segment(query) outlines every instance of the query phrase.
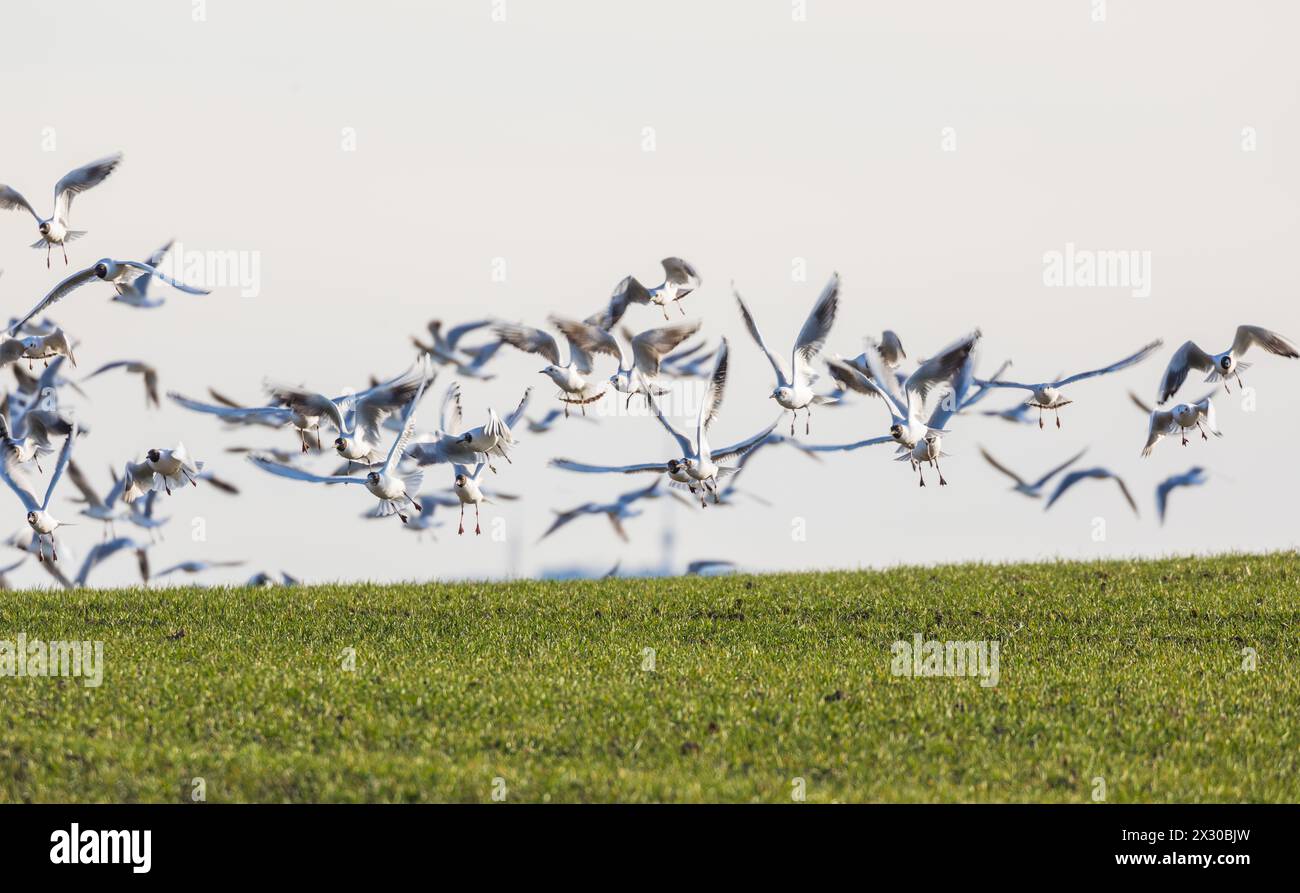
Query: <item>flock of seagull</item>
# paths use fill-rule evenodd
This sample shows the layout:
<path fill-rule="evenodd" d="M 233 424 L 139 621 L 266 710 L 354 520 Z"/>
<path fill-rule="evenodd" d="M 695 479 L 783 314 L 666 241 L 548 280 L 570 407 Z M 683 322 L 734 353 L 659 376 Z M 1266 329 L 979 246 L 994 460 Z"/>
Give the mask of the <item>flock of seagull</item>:
<path fill-rule="evenodd" d="M 490 484 L 511 462 L 519 430 L 540 436 L 572 417 L 598 422 L 587 409 L 608 397 L 626 407 L 638 400 L 668 436 L 658 453 L 647 438 L 645 461 L 617 466 L 553 457 L 553 468 L 581 474 L 655 475 L 656 480 L 605 502 L 589 502 L 557 513 L 541 539 L 586 516 L 604 516 L 620 537 L 646 501 L 666 497 L 702 507 L 725 502 L 750 457 L 768 446 L 786 445 L 811 456 L 888 445 L 926 487 L 927 468 L 944 487 L 944 441 L 955 422 L 994 392 L 1009 389 L 1025 395 L 1010 407 L 980 413 L 1043 428 L 1048 413 L 1058 428 L 1076 385 L 1130 368 L 1160 350 L 1158 339 L 1110 364 L 1082 372 L 1023 382 L 1004 379 L 1009 360 L 985 378 L 978 374 L 980 331 L 968 332 L 920 362 L 910 362 L 901 337 L 888 329 L 852 359 L 827 350 L 842 296 L 840 277 L 832 274 L 789 347 L 771 345 L 738 290 L 732 292 L 746 332 L 771 365 L 777 418 L 747 438 L 715 448 L 709 434 L 721 410 L 730 368 L 731 344 L 699 338 L 702 323 L 686 319 L 686 301 L 703 283 L 694 265 L 672 256 L 662 261 L 663 281 L 651 288 L 626 275 L 603 304 L 585 318 L 551 315 L 545 328 L 487 318 L 445 328 L 437 319 L 413 343 L 418 355 L 408 368 L 363 389 L 330 395 L 299 385 L 267 381 L 265 402 L 244 404 L 210 388 L 208 402 L 169 392 L 167 398 L 187 410 L 216 417 L 232 428 L 293 429 L 297 447 L 228 447 L 268 474 L 299 483 L 366 488 L 374 502 L 367 515 L 396 518 L 417 535 L 434 529 L 437 508 L 459 509 L 458 534 L 465 534 L 466 510 L 474 508 L 474 534 L 482 533 L 482 505 L 518 498 Z M 147 554 L 166 521 L 158 503 L 202 481 L 228 493 L 239 492 L 178 444 L 146 447 L 113 474 L 103 498 L 73 458 L 75 444 L 88 429 L 62 398 L 65 391 L 113 370 L 142 377 L 146 407 L 160 406 L 158 372 L 141 359 L 109 362 L 79 381 L 68 376 L 77 342 L 47 316 L 53 306 L 92 282 L 113 285 L 113 300 L 135 308 L 156 308 L 155 281 L 190 295 L 208 292 L 161 272 L 170 242 L 143 261 L 103 259 L 62 279 L 23 316 L 12 319 L 0 347 L 0 365 L 12 367 L 16 383 L 0 403 L 0 475 L 25 509 L 29 532 L 10 539 L 23 557 L 0 570 L 0 580 L 33 555 L 62 585 L 85 585 L 92 570 L 115 553 L 136 553 L 142 578 L 198 573 L 233 563 L 188 561 L 151 574 Z M 1226 351 L 1211 354 L 1189 340 L 1173 354 L 1159 382 L 1154 407 L 1132 397 L 1147 416 L 1146 457 L 1167 437 L 1220 436 L 1214 395 L 1241 383 L 1248 351 L 1297 359 L 1295 343 L 1260 326 L 1240 325 Z M 502 362 L 502 347 L 538 357 L 558 403 L 539 418 L 529 415 L 533 387 L 504 415 L 487 406 L 479 426 L 466 426 L 459 379 L 490 380 Z M 51 216 L 43 218 L 15 188 L 0 184 L 0 209 L 25 210 L 34 217 L 48 268 L 56 247 L 68 266 L 67 244 L 86 235 L 69 222 L 74 198 L 108 179 L 122 162 L 120 153 L 78 168 L 57 181 Z M 1105 467 L 1076 468 L 1084 450 L 1032 480 L 1012 471 L 981 447 L 986 462 L 1013 481 L 1013 491 L 1052 506 L 1082 481 L 1113 481 L 1135 514 L 1139 507 L 1124 479 Z M 103 524 L 103 535 L 73 579 L 59 571 L 56 532 L 65 525 L 50 509 L 65 472 L 80 494 L 81 515 Z M 872 437 L 840 444 L 810 443 L 813 410 L 843 404 L 856 394 L 878 401 L 885 411 Z M 702 398 L 680 427 L 662 407 L 675 380 L 701 381 Z M 1162 523 L 1171 491 L 1207 482 L 1205 469 L 1198 467 L 1160 482 L 1155 500 Z M 420 428 L 416 411 L 442 373 L 456 379 L 443 390 L 436 427 Z M 1215 388 L 1197 400 L 1164 408 L 1195 369 Z M 624 321 L 649 307 L 663 314 L 663 324 L 633 332 Z M 291 584 L 297 581 L 285 572 L 258 572 L 249 584 Z M 425 488 L 425 471 L 445 465 L 446 483 Z M 148 540 L 117 535 L 120 522 L 147 531 Z M 49 455 L 58 451 L 42 491 L 35 483 Z M 726 562 L 698 561 L 692 570 L 715 569 Z M 788 414 L 789 434 L 776 429 Z"/>

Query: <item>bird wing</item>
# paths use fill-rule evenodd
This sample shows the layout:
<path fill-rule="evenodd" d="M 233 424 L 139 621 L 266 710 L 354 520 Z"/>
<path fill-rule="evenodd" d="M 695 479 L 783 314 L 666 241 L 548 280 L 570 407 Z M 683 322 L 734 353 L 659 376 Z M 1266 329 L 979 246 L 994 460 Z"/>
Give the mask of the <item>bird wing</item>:
<path fill-rule="evenodd" d="M 683 457 L 691 457 L 695 455 L 695 446 L 690 439 L 676 428 L 665 416 L 652 396 L 648 396 L 653 415 L 676 441 Z"/>
<path fill-rule="evenodd" d="M 679 286 L 688 285 L 695 289 L 703 282 L 692 264 L 678 257 L 670 257 L 662 260 L 661 264 L 665 274 L 665 282 Z"/>
<path fill-rule="evenodd" d="M 716 362 L 704 398 L 701 403 L 697 419 L 697 444 L 703 452 L 706 432 L 718 415 L 725 392 L 729 365 L 729 351 L 727 339 L 723 338 Z"/>
<path fill-rule="evenodd" d="M 1075 374 L 1053 383 L 1053 386 L 1059 388 L 1078 381 L 1119 371 L 1129 367 L 1141 361 L 1152 354 L 1163 345 L 1163 341 L 1158 339 L 1149 343 L 1134 353 L 1108 366 L 1101 368 Z"/>
<path fill-rule="evenodd" d="M 1040 488 L 1058 474 L 1076 462 L 1088 451 L 1086 447 L 1061 464 L 1055 467 L 1043 475 L 1032 485 L 1034 489 Z"/>
<path fill-rule="evenodd" d="M 249 455 L 249 461 L 263 470 L 275 475 L 296 480 L 327 484 L 366 484 L 366 478 L 346 476 L 327 476 L 317 475 L 305 470 L 279 463 L 258 455 Z"/>
<path fill-rule="evenodd" d="M 227 421 L 234 423 L 242 422 L 249 423 L 253 422 L 283 424 L 289 421 L 291 413 L 288 409 L 277 406 L 245 407 L 210 404 L 188 398 L 176 392 L 167 392 L 168 398 L 185 408 L 198 412 L 215 415 Z"/>
<path fill-rule="evenodd" d="M 457 382 L 453 382 L 448 388 L 445 394 L 440 411 L 440 429 L 447 434 L 459 434 L 463 425 L 463 415 L 460 386 Z"/>
<path fill-rule="evenodd" d="M 173 246 L 174 240 L 170 240 L 151 254 L 145 262 L 148 267 L 157 268 L 162 264 L 167 254 Z M 135 278 L 132 284 L 136 291 L 141 295 L 146 295 L 154 273 L 145 271 Z"/>
<path fill-rule="evenodd" d="M 0 184 L 0 208 L 14 210 L 22 208 L 27 210 L 40 223 L 41 218 L 21 193 L 9 186 Z"/>
<path fill-rule="evenodd" d="M 488 326 L 492 324 L 492 320 L 488 319 L 483 319 L 455 326 L 448 330 L 445 335 L 445 341 L 448 348 L 455 349 L 462 337 L 472 331 Z"/>
<path fill-rule="evenodd" d="M 106 506 L 105 502 L 101 500 L 98 494 L 78 465 L 74 462 L 69 462 L 68 473 L 72 482 L 77 488 L 90 506 Z"/>
<path fill-rule="evenodd" d="M 662 462 L 615 466 L 595 465 L 577 462 L 566 458 L 553 458 L 549 464 L 553 467 L 568 471 L 583 473 L 620 473 L 624 474 L 643 473 L 656 473 L 661 474 L 667 471 L 666 464 Z"/>
<path fill-rule="evenodd" d="M 615 337 L 608 331 L 597 326 L 553 315 L 548 319 L 568 340 L 572 357 L 580 371 L 589 372 L 591 368 L 590 354 L 604 354 L 612 357 L 622 366 L 624 361 L 621 347 Z M 584 368 L 579 356 L 586 358 Z"/>
<path fill-rule="evenodd" d="M 1152 407 L 1147 404 L 1131 390 L 1128 394 L 1132 402 L 1144 413 L 1149 414 L 1153 411 Z"/>
<path fill-rule="evenodd" d="M 739 293 L 733 286 L 733 292 L 741 312 L 742 318 L 750 335 L 767 357 L 775 372 L 778 380 L 778 386 L 790 387 L 794 384 L 791 371 L 785 361 L 768 347 L 756 322 Z"/>
<path fill-rule="evenodd" d="M 1211 398 L 1208 396 L 1195 404 L 1199 413 L 1205 420 L 1211 432 L 1217 436 L 1221 436 L 1217 423 L 1216 411 Z"/>
<path fill-rule="evenodd" d="M 970 358 L 981 335 L 979 329 L 953 343 L 923 363 L 906 379 L 904 390 L 910 417 L 924 417 L 924 408 L 930 396 L 940 387 L 951 387 L 954 379 L 961 371 Z M 872 355 L 870 348 L 866 354 Z"/>
<path fill-rule="evenodd" d="M 161 280 L 176 289 L 192 295 L 205 295 L 210 294 L 210 290 L 185 284 L 166 275 L 150 264 L 136 261 L 117 261 L 119 265 L 142 271 L 147 274 Z"/>
<path fill-rule="evenodd" d="M 1138 507 L 1124 480 L 1117 475 L 1109 475 L 1114 479 L 1126 500 L 1136 515 L 1139 515 Z"/>
<path fill-rule="evenodd" d="M 83 192 L 103 182 L 116 168 L 123 158 L 120 152 L 73 170 L 60 179 L 54 188 L 55 209 L 53 214 L 56 218 L 65 222 L 68 218 L 73 198 Z"/>
<path fill-rule="evenodd" d="M 615 288 L 606 307 L 586 318 L 585 323 L 607 330 L 612 329 L 622 318 L 630 304 L 648 304 L 651 300 L 649 291 L 633 276 L 626 276 Z"/>
<path fill-rule="evenodd" d="M 899 359 L 906 358 L 906 353 L 900 338 L 895 331 L 887 329 L 883 331 L 879 349 L 882 355 Z"/>
<path fill-rule="evenodd" d="M 635 368 L 646 378 L 654 378 L 659 375 L 662 358 L 699 330 L 701 323 L 696 321 L 675 324 L 651 329 L 641 332 L 631 339 L 631 349 Z"/>
<path fill-rule="evenodd" d="M 59 482 L 70 459 L 74 442 L 78 434 L 78 428 L 75 422 L 71 431 L 67 436 L 62 447 L 54 470 L 50 478 L 41 508 L 43 510 L 48 510 L 53 493 Z"/>
<path fill-rule="evenodd" d="M 503 342 L 524 352 L 539 354 L 550 363 L 557 366 L 561 365 L 558 343 L 548 332 L 519 324 L 502 324 L 495 325 L 493 331 Z"/>
<path fill-rule="evenodd" d="M 17 480 L 11 474 L 8 461 L 0 461 L 0 477 L 20 499 L 27 511 L 39 511 L 40 507 L 31 491 L 29 490 L 25 479 Z"/>
<path fill-rule="evenodd" d="M 348 430 L 340 408 L 337 402 L 322 394 L 308 390 L 303 387 L 268 383 L 267 390 L 272 402 L 277 405 L 301 411 L 306 415 L 326 416 L 341 434 Z"/>
<path fill-rule="evenodd" d="M 1213 358 L 1193 342 L 1189 340 L 1176 351 L 1167 367 L 1161 382 L 1157 403 L 1163 405 L 1184 383 L 1191 368 L 1209 372 L 1214 368 Z"/>
<path fill-rule="evenodd" d="M 768 426 L 753 436 L 728 446 L 711 452 L 711 459 L 715 462 L 723 462 L 742 457 L 762 443 L 775 428 L 780 420 L 780 416 Z"/>
<path fill-rule="evenodd" d="M 505 431 L 506 439 L 512 441 L 512 431 L 519 423 L 523 417 L 531 398 L 533 389 L 529 387 L 525 391 L 518 405 L 504 418 Z"/>
<path fill-rule="evenodd" d="M 1080 480 L 1106 474 L 1103 469 L 1089 469 L 1085 470 L 1076 470 L 1065 475 L 1058 484 L 1056 489 L 1045 505 L 1045 510 L 1049 509 L 1064 493 Z"/>
<path fill-rule="evenodd" d="M 1017 474 L 999 462 L 986 451 L 985 447 L 979 446 L 980 452 L 986 461 L 993 467 L 1016 482 L 1018 485 L 1025 486 L 1026 482 Z"/>
<path fill-rule="evenodd" d="M 1236 331 L 1231 350 L 1234 355 L 1241 356 L 1252 346 L 1256 345 L 1273 354 L 1291 358 L 1300 357 L 1300 353 L 1291 341 L 1277 333 L 1258 326 L 1248 325 L 1240 325 Z"/>
<path fill-rule="evenodd" d="M 97 278 L 94 273 L 94 267 L 75 272 L 61 281 L 34 306 L 27 314 L 10 326 L 10 334 L 14 334 L 35 316 L 41 313 L 79 287 Z"/>
<path fill-rule="evenodd" d="M 864 447 L 895 442 L 891 436 L 885 435 L 870 438 L 856 442 L 841 444 L 811 445 L 805 448 L 810 452 L 828 452 L 853 451 Z"/>
<path fill-rule="evenodd" d="M 815 303 L 796 339 L 792 355 L 792 369 L 802 384 L 810 384 L 816 377 L 812 370 L 811 361 L 824 347 L 837 313 L 840 279 L 838 272 L 833 274 Z"/>
<path fill-rule="evenodd" d="M 1172 433 L 1177 426 L 1171 411 L 1151 410 L 1149 418 L 1148 438 L 1142 451 L 1142 456 L 1146 457 L 1150 455 L 1155 445 L 1165 436 Z"/>

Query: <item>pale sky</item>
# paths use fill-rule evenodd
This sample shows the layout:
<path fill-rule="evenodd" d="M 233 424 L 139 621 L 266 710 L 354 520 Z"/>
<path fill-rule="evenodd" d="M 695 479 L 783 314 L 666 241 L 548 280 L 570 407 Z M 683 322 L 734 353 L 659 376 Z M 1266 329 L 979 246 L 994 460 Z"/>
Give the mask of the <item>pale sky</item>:
<path fill-rule="evenodd" d="M 92 429 L 75 456 L 108 489 L 107 466 L 177 440 L 246 490 L 238 500 L 201 487 L 177 494 L 162 509 L 175 518 L 152 561 L 246 559 L 247 566 L 205 578 L 239 582 L 256 570 L 286 570 L 309 581 L 496 577 L 570 567 L 659 568 L 671 524 L 675 570 L 694 558 L 731 559 L 750 571 L 1274 549 L 1296 546 L 1297 473 L 1278 448 L 1295 442 L 1300 362 L 1252 355 L 1253 412 L 1234 394 L 1218 397 L 1221 441 L 1166 442 L 1141 460 L 1147 421 L 1124 396 L 1131 387 L 1150 400 L 1168 356 L 1186 339 L 1222 351 L 1241 322 L 1300 337 L 1295 248 L 1300 233 L 1295 166 L 1300 63 L 1291 45 L 1300 15 L 1286 4 L 1110 3 L 1101 22 L 1092 2 L 865 4 L 808 0 L 804 22 L 788 0 L 630 4 L 531 0 L 347 4 L 210 2 L 4 4 L 5 139 L 0 142 L 0 176 L 46 212 L 52 183 L 71 168 L 120 149 L 126 161 L 108 182 L 77 199 L 72 222 L 90 233 L 48 272 L 27 215 L 0 212 L 0 294 L 10 315 L 26 311 L 62 276 L 103 256 L 140 259 L 171 236 L 193 251 L 242 251 L 260 263 L 260 293 L 250 298 L 227 286 L 202 299 L 164 290 L 166 306 L 146 312 L 110 304 L 108 287 L 83 288 L 53 315 L 77 339 L 80 375 L 114 359 L 144 359 L 159 367 L 163 388 L 202 398 L 208 386 L 256 403 L 268 376 L 335 393 L 405 369 L 410 340 L 432 316 L 456 322 L 488 314 L 541 326 L 550 311 L 585 317 L 625 273 L 658 283 L 658 258 L 679 254 L 698 266 L 705 283 L 685 304 L 708 336 L 731 339 L 733 377 L 712 440 L 730 443 L 772 420 L 771 369 L 743 329 L 729 287 L 734 279 L 772 342 L 784 353 L 830 271 L 843 275 L 842 302 L 829 350 L 855 356 L 865 335 L 895 328 L 913 358 L 926 356 L 976 325 L 984 331 L 983 372 L 1013 358 L 1012 378 L 1038 379 L 1106 364 L 1161 336 L 1166 347 L 1140 367 L 1071 388 L 1061 431 L 959 417 L 946 441 L 948 487 L 919 489 L 909 468 L 882 449 L 812 461 L 780 449 L 755 458 L 745 488 L 771 501 L 703 511 L 651 502 L 623 545 L 601 517 L 578 522 L 537 546 L 553 509 L 608 499 L 649 479 L 577 476 L 545 468 L 557 454 L 595 462 L 664 460 L 671 441 L 645 417 L 569 423 L 542 437 L 520 432 L 514 460 L 492 483 L 524 498 L 483 512 L 505 520 L 504 541 L 455 535 L 454 511 L 434 542 L 418 540 L 395 520 L 364 521 L 370 494 L 274 479 L 224 451 L 231 444 L 294 447 L 293 431 L 235 431 L 173 406 L 146 411 L 139 380 L 110 374 L 89 383 L 77 410 Z M 1084 465 L 1107 465 L 1128 479 L 1143 512 L 1136 520 L 1111 484 L 1083 484 L 1045 514 L 980 459 L 979 444 L 1030 477 L 1090 444 Z M 1150 252 L 1151 291 L 1046 287 L 1043 255 L 1066 248 Z M 534 416 L 555 404 L 537 358 L 503 350 L 490 383 L 463 381 L 468 421 L 511 408 L 532 384 Z M 814 415 L 811 441 L 837 442 L 885 432 L 883 406 L 862 400 Z M 83 524 L 59 534 L 68 573 L 100 537 L 99 524 L 78 518 L 66 481 L 54 513 Z M 1155 483 L 1199 463 L 1211 472 L 1208 486 L 1174 493 L 1167 525 L 1155 522 Z M 97 586 L 132 581 L 133 561 L 121 555 L 92 578 Z M 637 330 L 663 323 L 656 309 L 633 307 L 626 320 Z M 431 425 L 450 373 L 444 371 L 420 417 Z M 12 575 L 15 585 L 46 585 L 34 563 Z M 23 524 L 19 501 L 0 494 L 10 528 Z M 451 486 L 450 469 L 427 469 L 426 488 Z M 505 259 L 505 282 L 493 281 L 493 259 Z M 1205 390 L 1195 374 L 1179 397 Z"/>

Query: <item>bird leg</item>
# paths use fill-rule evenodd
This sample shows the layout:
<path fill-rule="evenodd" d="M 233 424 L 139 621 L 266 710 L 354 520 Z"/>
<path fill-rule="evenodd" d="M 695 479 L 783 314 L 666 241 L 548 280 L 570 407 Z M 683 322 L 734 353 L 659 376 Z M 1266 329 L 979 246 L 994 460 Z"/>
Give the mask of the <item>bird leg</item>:
<path fill-rule="evenodd" d="M 52 562 L 58 562 L 57 549 L 57 545 L 55 539 L 51 533 L 50 540 Z"/>
<path fill-rule="evenodd" d="M 680 312 L 681 316 L 686 316 L 684 308 L 680 303 L 680 298 L 675 302 Z"/>
<path fill-rule="evenodd" d="M 922 487 L 926 486 L 924 479 L 923 469 L 920 463 L 912 463 L 918 472 L 919 477 L 920 481 L 919 486 Z"/>
<path fill-rule="evenodd" d="M 302 453 L 308 453 L 308 447 L 304 429 L 298 428 L 300 439 Z"/>
<path fill-rule="evenodd" d="M 475 503 L 476 513 L 476 520 L 475 535 L 481 535 L 480 514 L 480 507 L 478 503 Z"/>
<path fill-rule="evenodd" d="M 1244 390 L 1244 384 L 1241 379 L 1239 372 L 1235 376 L 1240 389 Z"/>
<path fill-rule="evenodd" d="M 1044 427 L 1043 416 L 1043 407 L 1039 406 L 1040 412 L 1039 419 L 1039 423 L 1040 431 Z"/>
<path fill-rule="evenodd" d="M 805 433 L 806 435 L 810 434 L 810 421 L 811 411 L 810 406 L 805 408 L 806 415 L 805 418 Z"/>
<path fill-rule="evenodd" d="M 1061 426 L 1059 415 L 1059 406 L 1055 410 L 1055 415 L 1056 427 L 1059 429 Z"/>
<path fill-rule="evenodd" d="M 458 535 L 463 535 L 464 531 L 464 525 L 463 521 L 464 511 L 464 505 L 462 502 L 460 513 L 460 522 L 458 531 Z"/>
<path fill-rule="evenodd" d="M 1186 446 L 1188 442 L 1186 435 L 1186 429 L 1180 429 L 1181 445 Z"/>
<path fill-rule="evenodd" d="M 50 256 L 52 249 L 52 244 L 47 240 L 47 269 L 49 269 L 51 265 Z"/>
<path fill-rule="evenodd" d="M 68 258 L 66 252 L 66 242 L 62 242 L 64 243 L 60 243 L 63 255 L 65 262 L 65 266 L 69 264 Z"/>
<path fill-rule="evenodd" d="M 1198 419 L 1197 426 L 1200 432 L 1203 440 L 1207 440 L 1208 442 L 1208 437 L 1200 421 Z"/>
<path fill-rule="evenodd" d="M 189 474 L 187 470 L 182 467 L 181 471 L 183 476 L 190 482 L 192 486 L 197 487 L 197 483 Z"/>
<path fill-rule="evenodd" d="M 790 433 L 792 437 L 795 435 L 795 424 L 797 417 L 797 412 L 792 412 L 791 420 Z"/>
<path fill-rule="evenodd" d="M 940 466 L 936 458 L 934 466 L 939 475 L 939 482 L 940 486 L 946 486 L 947 482 L 943 476 Z"/>

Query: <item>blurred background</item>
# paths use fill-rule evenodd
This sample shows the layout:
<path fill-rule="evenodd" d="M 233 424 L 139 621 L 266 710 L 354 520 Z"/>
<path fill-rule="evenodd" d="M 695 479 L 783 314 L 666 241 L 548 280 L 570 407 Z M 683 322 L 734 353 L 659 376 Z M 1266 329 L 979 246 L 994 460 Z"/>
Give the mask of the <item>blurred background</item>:
<path fill-rule="evenodd" d="M 234 430 L 170 404 L 148 410 L 138 380 L 111 373 L 87 382 L 77 410 L 92 428 L 76 459 L 107 490 L 108 467 L 178 441 L 243 490 L 235 499 L 201 485 L 162 502 L 172 520 L 152 562 L 245 560 L 198 579 L 237 583 L 257 570 L 286 571 L 305 581 L 488 578 L 521 575 L 679 572 L 693 559 L 723 559 L 749 571 L 1294 548 L 1298 362 L 1252 355 L 1253 408 L 1234 394 L 1218 397 L 1222 441 L 1164 442 L 1143 461 L 1146 420 L 1125 392 L 1153 398 L 1164 363 L 1184 339 L 1222 351 L 1241 322 L 1300 336 L 1296 290 L 1298 97 L 1297 10 L 1278 4 L 1033 2 L 900 4 L 773 0 L 619 4 L 533 0 L 345 4 L 212 2 L 5 3 L 5 125 L 0 176 L 47 213 L 53 182 L 73 167 L 121 149 L 122 168 L 75 203 L 73 224 L 90 232 L 47 270 L 27 214 L 0 213 L 0 297 L 9 316 L 24 313 L 62 276 L 103 256 L 141 259 L 173 236 L 189 251 L 241 252 L 259 264 L 255 295 L 228 286 L 197 298 L 159 288 L 167 304 L 149 312 L 111 304 L 109 286 L 84 287 L 51 314 L 80 342 L 74 378 L 118 358 L 156 364 L 163 388 L 203 399 L 209 386 L 249 403 L 263 403 L 265 378 L 337 393 L 405 370 L 429 318 L 459 322 L 488 315 L 542 325 L 547 314 L 589 315 L 627 273 L 656 285 L 662 256 L 686 257 L 704 278 L 684 306 L 709 338 L 730 337 L 733 376 L 711 440 L 728 444 L 773 419 L 771 367 L 744 331 L 729 286 L 734 279 L 772 344 L 784 354 L 830 272 L 843 275 L 842 304 L 828 350 L 856 356 L 866 336 L 895 328 L 913 359 L 929 355 L 974 326 L 983 328 L 982 373 L 1011 358 L 1010 378 L 1034 380 L 1108 364 L 1160 336 L 1166 347 L 1133 370 L 1073 387 L 1060 431 L 979 416 L 958 418 L 945 442 L 947 487 L 926 486 L 884 447 L 813 461 L 784 446 L 756 455 L 731 506 L 701 510 L 666 500 L 645 503 L 625 545 L 601 517 L 584 518 L 537 545 L 555 509 L 609 499 L 650 479 L 576 475 L 546 468 L 551 456 L 610 463 L 666 460 L 672 441 L 645 416 L 562 421 L 545 435 L 518 432 L 520 443 L 491 484 L 522 499 L 484 508 L 484 536 L 455 536 L 456 512 L 438 512 L 437 541 L 407 532 L 396 519 L 363 520 L 375 500 L 359 488 L 329 488 L 272 478 L 224 449 L 235 444 L 297 449 L 294 431 Z M 1136 519 L 1111 484 L 1080 485 L 1051 510 L 1014 494 L 979 455 L 979 445 L 1030 478 L 1089 445 L 1082 465 L 1109 466 L 1128 480 L 1142 511 Z M 1045 286 L 1044 253 L 1076 249 L 1150 252 L 1151 290 Z M 502 349 L 487 383 L 462 379 L 467 424 L 510 410 L 532 384 L 534 418 L 557 404 L 537 358 Z M 885 433 L 883 405 L 861 398 L 813 414 L 811 441 L 831 443 Z M 83 524 L 59 534 L 70 573 L 102 533 L 77 512 L 65 481 L 55 513 Z M 1208 486 L 1174 493 L 1167 523 L 1156 523 L 1155 484 L 1198 463 L 1211 472 Z M 95 574 L 96 586 L 133 582 L 134 563 L 122 556 Z M 625 319 L 637 331 L 663 322 L 658 309 L 634 306 Z M 452 372 L 444 369 L 420 415 L 430 426 Z M 19 501 L 0 492 L 0 526 L 22 527 Z M 10 582 L 43 587 L 49 579 L 30 561 Z M 425 490 L 451 488 L 450 469 L 426 469 Z M 1020 393 L 995 393 L 979 409 L 1014 406 Z M 1179 397 L 1205 392 L 1195 373 Z"/>

